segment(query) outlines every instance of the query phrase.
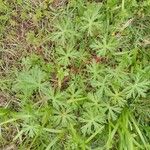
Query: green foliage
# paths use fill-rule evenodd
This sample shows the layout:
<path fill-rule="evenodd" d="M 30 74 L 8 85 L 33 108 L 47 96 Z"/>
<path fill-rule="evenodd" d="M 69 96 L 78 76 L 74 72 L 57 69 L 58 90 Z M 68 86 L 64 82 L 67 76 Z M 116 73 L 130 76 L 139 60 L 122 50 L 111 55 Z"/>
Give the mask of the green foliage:
<path fill-rule="evenodd" d="M 43 1 L 37 0 L 33 1 L 13 0 L 0 0 L 0 104 L 0 149 L 7 149 L 12 146 L 19 150 L 106 150 L 150 150 L 150 126 L 150 69 L 149 65 L 150 55 L 150 15 L 149 17 L 150 4 L 149 0 L 142 1 L 136 0 L 103 0 L 99 1 L 85 0 L 47 0 Z"/>
<path fill-rule="evenodd" d="M 56 32 L 52 32 L 51 38 L 53 42 L 54 40 L 55 42 L 64 46 L 69 40 L 69 42 L 73 42 L 76 36 L 77 38 L 78 34 L 75 27 L 74 26 L 73 21 L 72 23 L 71 18 L 67 18 L 67 17 L 65 18 L 61 18 L 54 26 L 54 31 Z"/>
<path fill-rule="evenodd" d="M 67 46 L 63 49 L 62 47 L 58 47 L 56 50 L 56 54 L 58 55 L 57 58 L 57 60 L 59 64 L 64 66 L 65 67 L 69 65 L 71 65 L 72 62 L 76 60 L 74 59 L 77 59 L 79 54 L 76 50 L 75 52 L 75 48 L 71 46 Z"/>
<path fill-rule="evenodd" d="M 114 39 L 110 37 L 108 37 L 110 39 L 107 39 L 107 37 L 108 36 L 104 37 L 101 39 L 95 40 L 95 42 L 91 44 L 90 48 L 91 47 L 94 51 L 95 50 L 97 55 L 100 56 L 104 56 L 109 55 L 109 53 L 113 55 L 117 49 L 118 44 L 116 43 L 119 42 Z"/>
<path fill-rule="evenodd" d="M 80 118 L 81 122 L 82 124 L 83 122 L 83 126 L 81 127 L 81 131 L 82 131 L 84 135 L 93 133 L 93 131 L 97 131 L 102 125 L 104 122 L 104 116 L 103 112 L 99 112 L 98 110 L 90 108 L 88 108 L 88 109 L 84 111 L 82 117 Z"/>
<path fill-rule="evenodd" d="M 68 127 L 66 126 L 75 122 L 75 117 L 71 109 L 72 108 L 59 107 L 58 109 L 54 110 L 53 114 L 54 112 L 54 115 L 52 120 L 54 123 L 54 124 L 64 127 Z"/>
<path fill-rule="evenodd" d="M 98 30 L 102 27 L 100 25 L 101 22 L 100 21 L 101 14 L 100 16 L 100 9 L 101 7 L 97 4 L 89 4 L 86 9 L 82 17 L 81 18 L 82 22 L 81 20 L 81 30 L 85 31 L 87 32 L 87 36 L 93 36 L 97 31 Z"/>
<path fill-rule="evenodd" d="M 32 95 L 34 91 L 38 90 L 39 92 L 44 91 L 46 87 L 48 84 L 49 83 L 45 82 L 46 77 L 46 73 L 42 71 L 41 70 L 38 66 L 35 66 L 35 67 L 27 71 L 27 70 L 24 71 L 19 73 L 17 76 L 16 83 L 13 88 L 17 91 L 19 91 L 23 93 L 23 94 L 27 96 L 31 96 Z"/>
<path fill-rule="evenodd" d="M 131 97 L 135 98 L 136 96 L 138 97 L 142 96 L 140 97 L 145 97 L 146 95 L 147 90 L 148 90 L 150 85 L 149 81 L 145 80 L 142 80 L 140 76 L 138 75 L 136 75 L 133 79 L 133 83 L 128 82 L 130 83 L 128 83 L 126 88 L 124 90 L 126 94 L 127 98 L 131 98 Z"/>

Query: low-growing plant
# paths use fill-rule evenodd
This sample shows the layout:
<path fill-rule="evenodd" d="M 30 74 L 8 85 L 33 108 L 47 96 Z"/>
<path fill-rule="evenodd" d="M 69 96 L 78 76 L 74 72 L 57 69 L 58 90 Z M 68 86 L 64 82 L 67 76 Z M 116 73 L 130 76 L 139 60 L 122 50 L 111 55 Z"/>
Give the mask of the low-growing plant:
<path fill-rule="evenodd" d="M 149 28 L 150 24 L 150 4 L 149 0 L 142 1 L 134 0 L 92 0 L 47 0 L 43 1 L 39 0 L 32 1 L 14 0 L 0 0 L 0 85 L 0 149 L 8 149 L 12 148 L 20 150 L 107 150 L 150 150 L 150 144 L 150 69 L 149 65 L 150 55 L 150 32 Z"/>

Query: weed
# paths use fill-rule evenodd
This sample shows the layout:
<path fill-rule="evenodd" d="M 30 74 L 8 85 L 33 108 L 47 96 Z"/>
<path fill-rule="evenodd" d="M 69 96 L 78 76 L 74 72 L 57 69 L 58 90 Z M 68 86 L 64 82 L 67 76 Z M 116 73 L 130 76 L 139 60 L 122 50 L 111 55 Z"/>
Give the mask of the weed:
<path fill-rule="evenodd" d="M 14 0 L 0 0 L 0 101 L 0 149 L 4 149 L 33 150 L 105 150 L 113 149 L 124 150 L 150 150 L 150 100 L 150 69 L 149 65 L 150 55 L 149 51 L 150 39 L 149 34 L 150 18 L 149 14 L 150 6 L 149 0 L 142 1 L 136 0 L 99 0 L 94 1 L 84 0 L 36 0 L 32 1 Z"/>

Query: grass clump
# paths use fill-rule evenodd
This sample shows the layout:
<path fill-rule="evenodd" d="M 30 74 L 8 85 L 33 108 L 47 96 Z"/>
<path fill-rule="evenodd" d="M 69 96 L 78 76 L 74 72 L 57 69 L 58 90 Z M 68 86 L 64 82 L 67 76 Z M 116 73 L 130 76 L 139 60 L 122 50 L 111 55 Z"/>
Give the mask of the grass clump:
<path fill-rule="evenodd" d="M 150 86 L 150 69 L 149 65 L 150 55 L 149 51 L 150 49 L 150 13 L 150 4 L 149 0 L 142 1 L 134 0 L 104 0 L 99 1 L 77 0 L 47 0 L 43 1 L 37 0 L 33 1 L 11 0 L 0 0 L 0 85 L 0 145 L 1 149 L 7 149 L 9 148 L 23 150 L 23 149 L 32 150 L 36 149 L 41 150 L 107 150 L 111 149 L 126 150 L 150 150 L 150 100 L 149 102 L 150 94 L 149 90 Z"/>

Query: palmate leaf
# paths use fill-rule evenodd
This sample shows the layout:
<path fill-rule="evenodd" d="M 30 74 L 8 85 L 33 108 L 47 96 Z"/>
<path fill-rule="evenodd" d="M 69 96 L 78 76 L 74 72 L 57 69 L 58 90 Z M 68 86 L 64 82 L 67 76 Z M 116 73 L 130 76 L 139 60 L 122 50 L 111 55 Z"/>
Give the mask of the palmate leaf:
<path fill-rule="evenodd" d="M 13 89 L 17 91 L 19 91 L 26 95 L 30 96 L 35 90 L 43 91 L 47 86 L 48 84 L 49 83 L 45 82 L 46 77 L 46 73 L 41 70 L 38 66 L 35 66 L 35 67 L 27 71 L 26 70 L 21 72 L 17 74 L 17 78 L 14 85 Z"/>
<path fill-rule="evenodd" d="M 105 56 L 105 55 L 110 53 L 112 54 L 116 51 L 118 46 L 118 42 L 117 40 L 113 38 L 109 38 L 109 40 L 107 36 L 104 36 L 102 39 L 96 40 L 89 46 L 95 51 L 98 56 Z"/>
<path fill-rule="evenodd" d="M 87 96 L 88 102 L 85 103 L 84 106 L 85 107 L 88 109 L 89 107 L 89 109 L 92 108 L 101 112 L 102 110 L 103 112 L 103 108 L 101 107 L 102 101 L 102 99 L 98 93 L 91 93 L 93 92 L 89 93 L 88 94 Z"/>
<path fill-rule="evenodd" d="M 150 84 L 150 82 L 144 79 L 142 79 L 140 75 L 137 75 L 133 77 L 133 82 L 128 82 L 126 88 L 124 90 L 125 94 L 126 92 L 126 97 L 129 98 L 141 97 L 139 96 L 144 97 L 146 96 L 147 89 L 148 91 Z"/>
<path fill-rule="evenodd" d="M 89 74 L 89 78 L 93 80 L 97 80 L 98 79 L 100 75 L 104 74 L 104 67 L 101 65 L 97 63 L 95 62 L 97 61 L 93 61 L 93 62 L 87 65 L 87 70 Z"/>
<path fill-rule="evenodd" d="M 74 38 L 78 37 L 79 35 L 76 30 L 76 26 L 75 28 L 74 25 L 71 19 L 72 18 L 62 18 L 57 22 L 56 23 L 54 27 L 55 32 L 52 33 L 51 36 L 52 41 L 54 41 L 58 43 L 60 45 L 66 46 L 65 45 L 67 42 L 67 40 L 71 42 L 74 42 Z"/>
<path fill-rule="evenodd" d="M 104 44 L 106 43 L 101 43 L 100 41 L 96 40 L 89 46 L 96 52 L 96 54 L 99 56 L 105 56 L 106 54 L 106 50 L 108 49 L 106 49 Z"/>
<path fill-rule="evenodd" d="M 93 133 L 93 131 L 95 131 L 102 127 L 103 124 L 105 123 L 104 112 L 101 112 L 96 110 L 92 108 L 90 108 L 86 109 L 83 113 L 83 114 L 80 118 L 80 120 L 83 125 L 81 129 L 83 134 L 84 134 L 84 135 Z"/>
<path fill-rule="evenodd" d="M 60 108 L 54 110 L 52 120 L 53 121 L 55 125 L 59 125 L 60 126 L 65 127 L 70 124 L 74 124 L 75 122 L 76 117 L 75 116 L 72 110 L 73 109 L 69 109 L 71 108 L 65 106 L 64 108 L 64 106 Z"/>
<path fill-rule="evenodd" d="M 64 48 L 60 47 L 56 48 L 57 59 L 56 59 L 59 64 L 66 66 L 70 65 L 72 62 L 73 61 L 77 58 L 79 54 L 77 50 L 72 46 L 74 45 L 68 45 Z"/>
<path fill-rule="evenodd" d="M 110 120 L 116 120 L 117 119 L 117 115 L 120 114 L 122 109 L 120 109 L 122 108 L 116 105 L 110 105 L 108 101 L 107 103 L 104 103 L 100 106 L 104 108 L 105 112 L 107 115 L 107 119 Z"/>
<path fill-rule="evenodd" d="M 37 134 L 38 134 L 40 127 L 39 125 L 23 125 L 23 127 L 22 131 L 23 131 L 25 135 L 27 135 L 32 138 Z"/>
<path fill-rule="evenodd" d="M 101 25 L 99 20 L 101 16 L 100 12 L 99 12 L 101 7 L 99 6 L 101 5 L 89 5 L 82 18 L 81 17 L 82 22 L 81 25 L 81 29 L 82 31 L 86 31 L 88 36 L 93 36 L 96 30 L 100 29 Z"/>
<path fill-rule="evenodd" d="M 83 93 L 82 89 L 78 89 L 74 84 L 71 84 L 67 89 L 65 93 L 66 98 L 67 102 L 67 104 L 71 107 L 73 108 L 71 109 L 78 109 L 79 106 L 81 102 L 83 102 L 86 98 L 83 94 Z"/>
<path fill-rule="evenodd" d="M 107 92 L 109 83 L 108 80 L 108 76 L 102 77 L 103 76 L 99 76 L 98 80 L 91 80 L 91 83 L 92 87 L 96 88 L 97 90 L 96 89 L 97 93 L 101 96 L 105 96 L 103 95 Z"/>
<path fill-rule="evenodd" d="M 150 109 L 149 111 L 150 107 L 150 104 L 149 97 L 150 99 L 149 95 L 148 97 L 139 99 L 135 99 L 137 100 L 133 102 L 135 103 L 132 104 L 132 108 L 136 110 L 134 115 L 139 117 L 142 122 L 148 122 L 150 119 Z"/>
<path fill-rule="evenodd" d="M 115 104 L 113 105 L 118 105 L 119 107 L 123 107 L 127 102 L 125 98 L 125 94 L 121 91 L 120 92 L 117 88 L 113 88 L 113 90 L 109 90 L 107 91 L 107 95 L 108 95 L 110 99 L 110 103 Z"/>
<path fill-rule="evenodd" d="M 124 85 L 128 80 L 129 79 L 128 74 L 129 73 L 127 73 L 120 68 L 121 67 L 116 67 L 115 69 L 109 68 L 106 69 L 106 71 L 108 74 L 108 76 L 109 80 L 114 82 L 118 83 L 118 84 L 120 87 Z"/>
<path fill-rule="evenodd" d="M 65 105 L 65 100 L 64 102 L 65 97 L 65 93 L 64 92 L 56 91 L 51 87 L 50 87 L 45 90 L 43 92 L 46 97 L 47 101 L 52 103 L 52 106 L 57 109 L 58 109 L 63 106 Z"/>

